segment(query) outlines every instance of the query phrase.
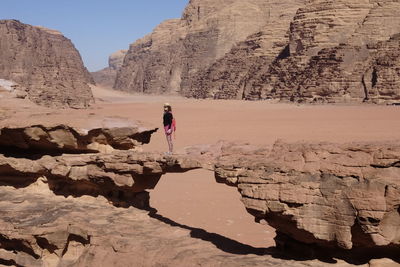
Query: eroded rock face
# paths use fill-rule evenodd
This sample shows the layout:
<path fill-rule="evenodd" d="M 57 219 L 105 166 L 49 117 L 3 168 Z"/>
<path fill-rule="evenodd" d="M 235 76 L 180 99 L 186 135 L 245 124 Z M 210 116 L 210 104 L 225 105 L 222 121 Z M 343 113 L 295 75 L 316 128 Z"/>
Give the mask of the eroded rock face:
<path fill-rule="evenodd" d="M 93 78 L 96 83 L 96 85 L 104 86 L 105 87 L 112 88 L 114 85 L 116 77 L 118 71 L 122 66 L 124 58 L 127 52 L 127 50 L 119 50 L 110 55 L 109 58 L 108 63 L 109 61 L 109 65 L 108 67 L 96 72 L 92 72 L 91 74 Z"/>
<path fill-rule="evenodd" d="M 13 158 L 0 155 L 0 185 L 7 185 L 17 187 L 21 187 L 32 184 L 42 176 L 51 190 L 58 195 L 73 196 L 82 196 L 86 195 L 95 196 L 101 195 L 117 206 L 133 206 L 141 208 L 149 208 L 148 195 L 145 189 L 154 189 L 161 176 L 167 172 L 182 172 L 201 167 L 196 161 L 189 161 L 185 158 L 165 157 L 155 153 L 143 153 L 132 151 L 115 151 L 111 153 L 88 154 L 52 156 L 45 156 L 36 160 L 21 158 Z"/>
<path fill-rule="evenodd" d="M 158 153 L 147 153 L 131 149 L 132 140 L 138 142 L 134 148 L 143 141 L 126 128 L 98 129 L 80 135 L 76 129 L 61 125 L 57 127 L 30 126 L 23 129 L 2 128 L 0 136 L 0 209 L 3 215 L 0 219 L 0 263 L 8 265 L 39 266 L 46 264 L 73 264 L 77 266 L 93 265 L 104 260 L 118 266 L 126 265 L 128 260 L 135 263 L 138 254 L 151 266 L 159 262 L 172 263 L 203 260 L 203 264 L 228 263 L 233 266 L 242 266 L 243 261 L 254 266 L 287 265 L 279 253 L 273 258 L 264 251 L 243 246 L 239 249 L 229 245 L 224 241 L 215 240 L 203 232 L 191 232 L 192 237 L 203 239 L 199 241 L 189 237 L 188 231 L 180 229 L 181 235 L 135 208 L 151 210 L 148 189 L 153 189 L 163 174 L 184 172 L 199 168 L 213 169 L 218 182 L 238 187 L 245 207 L 261 223 L 267 223 L 277 229 L 277 246 L 285 247 L 290 243 L 296 242 L 302 247 L 308 245 L 335 251 L 341 247 L 340 254 L 327 254 L 354 260 L 354 251 L 360 252 L 364 258 L 366 252 L 393 253 L 390 257 L 397 260 L 400 246 L 400 147 L 398 142 L 384 143 L 357 143 L 353 144 L 307 143 L 287 144 L 279 141 L 271 147 L 239 143 L 220 142 L 216 144 L 189 147 L 172 156 Z M 110 147 L 114 144 L 114 150 L 89 150 L 84 146 L 71 146 L 69 141 L 75 138 L 77 144 L 87 144 L 86 140 L 100 138 L 94 132 L 111 137 L 107 141 Z M 208 244 L 204 245 L 204 240 L 212 242 L 236 254 L 259 254 L 247 256 L 227 254 Z M 174 226 L 179 224 L 152 212 L 151 217 Z M 295 262 L 299 266 L 319 266 L 320 262 Z M 45 148 L 35 158 L 29 155 L 30 149 L 35 151 L 41 146 Z M 24 148 L 26 153 L 8 153 L 10 148 Z M 197 248 L 195 253 L 181 253 L 184 247 L 186 252 L 192 245 Z M 163 251 L 162 256 L 154 258 L 154 252 Z M 149 137 L 153 131 L 139 133 Z M 372 258 L 374 254 L 367 254 L 367 261 Z M 181 224 L 181 228 L 196 230 Z M 48 153 L 57 149 L 58 154 Z M 342 251 L 351 250 L 350 255 Z"/>
<path fill-rule="evenodd" d="M 293 1 L 255 0 L 237 1 L 233 0 L 209 1 L 190 1 L 181 19 L 169 20 L 158 26 L 154 32 L 131 45 L 124 64 L 117 77 L 115 88 L 128 91 L 151 93 L 179 93 L 190 97 L 201 98 L 262 100 L 267 99 L 302 102 L 356 102 L 369 101 L 375 103 L 394 103 L 400 100 L 399 82 L 400 78 L 399 66 L 400 2 L 391 0 L 377 1 L 370 0 L 310 1 L 297 0 Z"/>
<path fill-rule="evenodd" d="M 180 266 L 185 267 L 189 265 L 212 266 L 287 266 L 288 262 L 278 252 L 272 256 L 262 250 L 233 242 L 215 234 L 208 233 L 203 230 L 182 226 L 161 216 L 149 217 L 148 212 L 131 207 L 127 208 L 118 208 L 111 205 L 102 197 L 95 198 L 86 196 L 77 198 L 58 196 L 49 191 L 45 180 L 39 179 L 36 183 L 24 188 L 0 187 L 0 210 L 2 214 L 0 218 L 0 263 L 7 266 L 120 266 Z M 319 261 L 290 261 L 290 266 L 322 266 Z M 338 266 L 351 266 L 341 260 Z"/>
<path fill-rule="evenodd" d="M 215 171 L 217 180 L 238 187 L 242 200 L 248 211 L 260 221 L 264 220 L 277 229 L 278 235 L 281 233 L 304 244 L 310 244 L 325 247 L 339 247 L 344 249 L 382 247 L 400 247 L 400 147 L 398 142 L 388 143 L 350 144 L 286 144 L 278 141 L 269 152 L 259 150 L 253 153 L 245 152 L 230 152 L 230 147 L 226 148 L 223 156 L 218 160 Z"/>
<path fill-rule="evenodd" d="M 0 153 L 15 155 L 21 154 L 26 156 L 31 155 L 36 155 L 69 153 L 110 152 L 114 149 L 126 150 L 136 148 L 143 144 L 147 144 L 150 142 L 151 134 L 157 131 L 157 128 L 149 129 L 140 126 L 134 127 L 118 127 L 104 128 L 80 129 L 65 125 L 46 126 L 42 125 L 34 125 L 23 127 L 5 127 L 0 130 Z"/>
<path fill-rule="evenodd" d="M 248 84 L 248 80 L 271 64 L 278 57 L 283 57 L 286 52 L 288 44 L 288 30 L 293 19 L 298 9 L 303 6 L 305 1 L 300 0 L 294 1 L 264 1 L 268 4 L 266 8 L 268 13 L 268 17 L 263 27 L 257 32 L 248 36 L 248 37 L 237 44 L 227 53 L 210 66 L 202 70 L 192 79 L 190 89 L 187 93 L 187 96 L 198 98 L 233 99 L 246 99 L 250 93 L 252 85 Z"/>
<path fill-rule="evenodd" d="M 186 95 L 191 89 L 193 79 L 200 70 L 207 68 L 218 59 L 224 56 L 237 42 L 245 40 L 248 35 L 258 32 L 268 22 L 270 15 L 274 12 L 272 2 L 264 0 L 221 0 L 217 1 L 201 0 L 191 0 L 187 6 L 181 19 L 174 19 L 163 22 L 150 34 L 132 44 L 126 56 L 122 68 L 118 73 L 114 89 L 134 92 L 155 93 L 180 93 Z"/>
<path fill-rule="evenodd" d="M 187 266 L 188 262 L 208 266 L 227 264 L 231 266 L 288 266 L 287 256 L 275 250 L 269 250 L 253 248 L 205 231 L 176 223 L 160 215 L 144 212 L 133 207 L 148 208 L 148 193 L 142 190 L 153 188 L 161 175 L 166 172 L 179 172 L 198 167 L 200 162 L 194 161 L 186 155 L 167 157 L 155 154 L 126 151 L 115 151 L 109 154 L 65 155 L 54 157 L 46 156 L 34 161 L 29 159 L 0 157 L 0 210 L 3 215 L 0 219 L 0 262 L 5 265 L 28 266 L 70 265 L 77 266 L 121 266 L 134 265 L 157 266 L 161 264 L 180 266 Z M 214 156 L 228 155 L 232 151 L 241 151 L 254 156 L 255 146 L 245 144 L 231 146 L 228 150 L 220 145 L 212 146 L 213 152 L 201 158 L 206 162 Z M 320 266 L 322 262 L 310 261 L 290 261 L 290 266 Z M 190 154 L 198 158 L 205 146 L 190 149 Z M 347 262 L 339 261 L 338 266 L 351 266 Z M 265 150 L 258 148 L 256 154 L 263 155 Z"/>
<path fill-rule="evenodd" d="M 257 56 L 262 50 L 263 41 L 276 35 L 262 32 L 257 36 L 251 36 L 198 78 L 199 94 L 194 88 L 193 97 L 203 97 L 253 99 L 278 99 L 305 102 L 352 102 L 371 101 L 375 103 L 390 103 L 398 101 L 400 97 L 398 82 L 399 78 L 399 42 L 400 24 L 399 1 L 365 1 L 343 0 L 341 1 L 309 1 L 298 10 L 288 30 L 290 35 L 281 45 L 282 50 L 268 58 L 263 55 Z M 232 73 L 227 70 L 236 69 Z M 243 64 L 249 60 L 252 63 Z"/>
<path fill-rule="evenodd" d="M 38 104 L 53 107 L 61 107 L 84 108 L 89 106 L 93 101 L 93 97 L 88 83 L 93 83 L 91 76 L 84 66 L 78 51 L 76 50 L 71 41 L 64 37 L 60 32 L 40 27 L 36 27 L 19 22 L 15 20 L 0 20 L 0 79 L 11 81 L 16 83 L 26 91 L 30 100 Z"/>

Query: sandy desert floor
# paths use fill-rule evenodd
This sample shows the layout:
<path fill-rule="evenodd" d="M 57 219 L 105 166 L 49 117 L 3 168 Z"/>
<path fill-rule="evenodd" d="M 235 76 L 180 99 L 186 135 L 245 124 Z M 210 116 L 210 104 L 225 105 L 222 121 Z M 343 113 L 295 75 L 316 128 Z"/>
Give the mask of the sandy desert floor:
<path fill-rule="evenodd" d="M 102 114 L 129 117 L 161 127 L 163 102 L 171 102 L 177 122 L 175 145 L 177 150 L 193 144 L 214 143 L 220 140 L 242 140 L 257 144 L 271 144 L 278 139 L 290 141 L 322 141 L 343 142 L 400 139 L 400 107 L 392 106 L 360 105 L 303 105 L 257 102 L 206 100 L 196 100 L 177 97 L 130 95 L 99 88 L 93 89 L 97 102 L 98 112 Z M 274 230 L 266 226 L 256 224 L 241 204 L 236 189 L 215 183 L 212 172 L 201 170 L 181 174 L 166 174 L 151 195 L 152 205 L 164 216 L 185 225 L 204 229 L 252 246 L 260 247 L 273 245 Z M 164 134 L 160 129 L 152 138 L 151 144 L 145 146 L 145 150 L 165 151 L 167 147 Z"/>
<path fill-rule="evenodd" d="M 214 143 L 220 140 L 237 140 L 246 141 L 256 144 L 271 144 L 278 139 L 289 141 L 321 141 L 344 142 L 400 139 L 400 106 L 352 105 L 305 105 L 259 102 L 204 100 L 188 99 L 177 97 L 132 95 L 103 88 L 93 87 L 96 103 L 93 107 L 87 110 L 60 110 L 38 109 L 36 113 L 21 105 L 13 120 L 19 122 L 28 119 L 33 124 L 41 121 L 44 113 L 49 114 L 48 119 L 56 121 L 72 121 L 84 126 L 86 117 L 101 118 L 108 117 L 118 119 L 140 120 L 147 125 L 162 127 L 163 103 L 168 102 L 172 104 L 177 123 L 177 130 L 175 142 L 176 150 L 195 144 Z M 156 189 L 151 192 L 151 204 L 162 215 L 178 223 L 212 232 L 255 247 L 264 247 L 273 245 L 274 230 L 267 226 L 256 224 L 240 202 L 239 194 L 236 189 L 215 183 L 212 171 L 198 170 L 182 174 L 170 174 L 163 176 Z M 160 130 L 153 135 L 151 143 L 143 147 L 147 151 L 166 151 L 167 147 L 164 133 Z"/>

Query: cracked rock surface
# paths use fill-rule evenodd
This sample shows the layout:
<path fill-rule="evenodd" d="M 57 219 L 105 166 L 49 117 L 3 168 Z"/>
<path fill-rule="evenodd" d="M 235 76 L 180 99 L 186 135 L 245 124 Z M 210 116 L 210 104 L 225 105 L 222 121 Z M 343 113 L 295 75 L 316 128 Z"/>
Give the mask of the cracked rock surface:
<path fill-rule="evenodd" d="M 207 266 L 287 266 L 288 262 L 292 266 L 320 266 L 320 262 L 314 260 L 310 261 L 297 262 L 292 260 L 283 260 L 276 251 L 273 258 L 266 249 L 256 249 L 236 243 L 215 234 L 208 233 L 200 229 L 185 229 L 165 220 L 149 217 L 148 212 L 132 208 L 118 208 L 111 205 L 103 198 L 83 197 L 77 198 L 58 196 L 53 194 L 42 180 L 38 180 L 35 184 L 25 188 L 16 189 L 11 187 L 1 187 L 0 202 L 0 210 L 2 214 L 0 221 L 0 264 L 7 266 L 143 266 L 192 266 L 196 265 Z M 350 266 L 346 262 L 339 261 L 340 266 Z"/>
<path fill-rule="evenodd" d="M 153 32 L 132 44 L 117 75 L 114 88 L 119 90 L 149 93 L 177 94 L 197 98 L 263 100 L 275 100 L 314 103 L 368 102 L 382 104 L 395 104 L 400 102 L 400 56 L 399 52 L 400 16 L 400 2 L 392 0 L 348 0 L 328 1 L 314 0 L 310 1 L 296 0 L 277 1 L 273 0 L 229 0 L 207 1 L 189 1 L 181 19 L 168 20 L 159 25 Z"/>
<path fill-rule="evenodd" d="M 265 221 L 277 230 L 278 235 L 281 234 L 305 244 L 318 245 L 324 247 L 338 247 L 343 249 L 381 247 L 400 247 L 400 147 L 399 142 L 338 144 L 323 143 L 319 144 L 306 143 L 288 144 L 277 141 L 271 150 L 255 151 L 251 155 L 247 152 L 232 151 L 229 147 L 225 149 L 225 155 L 219 158 L 215 166 L 216 179 L 227 184 L 237 186 L 242 196 L 242 200 L 247 209 L 259 221 Z"/>
<path fill-rule="evenodd" d="M 227 264 L 234 266 L 288 266 L 321 266 L 317 256 L 311 254 L 304 258 L 290 258 L 285 249 L 296 246 L 303 248 L 308 246 L 327 249 L 329 257 L 339 257 L 335 262 L 340 266 L 347 266 L 352 263 L 365 264 L 372 258 L 385 256 L 397 261 L 400 243 L 400 147 L 397 141 L 390 142 L 338 144 L 326 143 L 299 143 L 289 144 L 279 141 L 272 146 L 262 146 L 221 141 L 213 145 L 201 145 L 189 147 L 172 156 L 140 151 L 129 147 L 107 151 L 88 151 L 74 150 L 75 154 L 69 154 L 61 150 L 59 154 L 44 153 L 31 157 L 24 154 L 7 154 L 10 147 L 17 148 L 19 143 L 9 143 L 6 152 L 2 143 L 0 158 L 0 210 L 3 215 L 0 219 L 0 264 L 8 266 L 104 266 L 115 265 L 156 266 L 160 263 L 187 267 L 187 262 L 208 266 L 219 266 Z M 199 168 L 212 169 L 215 173 L 216 180 L 238 188 L 247 211 L 260 223 L 268 223 L 277 230 L 276 247 L 284 249 L 281 253 L 274 248 L 254 248 L 206 231 L 177 223 L 156 213 L 149 205 L 149 194 L 146 190 L 153 189 L 163 174 L 184 172 Z M 131 135 L 122 128 L 115 128 L 116 132 Z M 369 259 L 354 258 L 360 254 Z M 18 133 L 37 132 L 32 130 L 24 131 Z M 27 146 L 27 152 L 35 146 Z M 366 255 L 371 249 L 375 253 Z"/>

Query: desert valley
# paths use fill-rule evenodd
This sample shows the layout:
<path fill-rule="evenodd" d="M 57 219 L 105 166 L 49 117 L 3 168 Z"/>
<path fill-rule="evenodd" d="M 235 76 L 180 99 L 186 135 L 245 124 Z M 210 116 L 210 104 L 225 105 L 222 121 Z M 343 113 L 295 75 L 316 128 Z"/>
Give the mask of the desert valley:
<path fill-rule="evenodd" d="M 400 266 L 400 2 L 392 0 L 342 0 L 338 1 L 268 0 L 190 0 L 180 18 L 165 21 L 147 35 L 109 56 L 109 66 L 97 72 L 89 72 L 74 44 L 59 31 L 30 25 L 18 20 L 0 20 L 0 213 L 0 266 L 384 266 Z M 169 155 L 163 121 L 163 105 L 170 102 L 178 129 L 173 133 L 174 151 Z"/>

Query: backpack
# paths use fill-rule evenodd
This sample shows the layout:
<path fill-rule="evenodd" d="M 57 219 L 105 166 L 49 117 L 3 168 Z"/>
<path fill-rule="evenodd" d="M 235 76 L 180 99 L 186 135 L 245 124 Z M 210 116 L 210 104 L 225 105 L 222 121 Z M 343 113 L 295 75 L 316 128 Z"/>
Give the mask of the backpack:
<path fill-rule="evenodd" d="M 172 123 L 172 129 L 174 134 L 174 138 L 176 138 L 176 122 L 175 118 L 173 118 Z"/>
<path fill-rule="evenodd" d="M 176 122 L 175 118 L 173 118 L 172 123 L 172 128 L 175 133 L 176 130 Z"/>

